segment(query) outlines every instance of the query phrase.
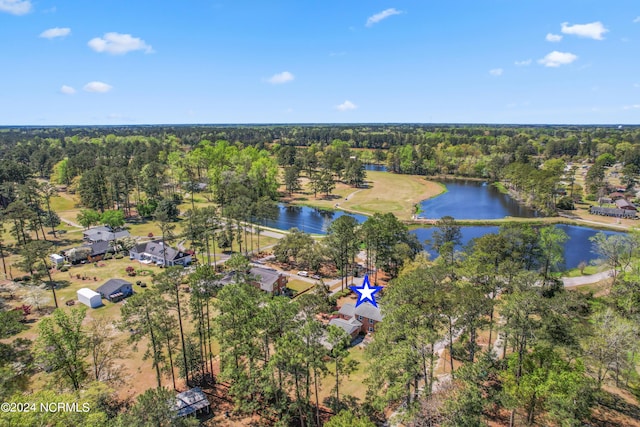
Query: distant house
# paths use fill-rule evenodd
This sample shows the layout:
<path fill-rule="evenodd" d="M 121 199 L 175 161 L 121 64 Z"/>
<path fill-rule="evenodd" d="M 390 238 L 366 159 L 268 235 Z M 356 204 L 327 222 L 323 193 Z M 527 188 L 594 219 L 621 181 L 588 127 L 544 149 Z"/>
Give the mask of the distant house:
<path fill-rule="evenodd" d="M 609 198 L 613 201 L 624 198 L 624 194 L 620 192 L 617 191 L 610 194 L 609 193 Z"/>
<path fill-rule="evenodd" d="M 589 210 L 590 213 L 596 215 L 606 216 L 619 218 L 636 219 L 637 217 L 636 210 L 630 209 L 611 208 L 591 206 Z"/>
<path fill-rule="evenodd" d="M 100 294 L 104 298 L 112 302 L 117 302 L 133 294 L 132 284 L 122 279 L 110 279 L 97 289 L 96 292 Z"/>
<path fill-rule="evenodd" d="M 126 237 L 130 237 L 130 233 L 126 230 L 115 230 L 110 227 L 106 226 L 99 226 L 84 231 L 83 236 L 84 240 L 88 242 L 111 241 L 124 238 Z"/>
<path fill-rule="evenodd" d="M 144 263 L 154 263 L 163 266 L 173 266 L 180 265 L 185 266 L 190 264 L 192 260 L 192 256 L 189 254 L 175 249 L 165 244 L 160 240 L 155 240 L 149 242 L 138 244 L 129 251 L 131 261 L 132 260 L 137 260 Z"/>
<path fill-rule="evenodd" d="M 345 303 L 339 310 L 339 315 L 342 320 L 349 321 L 351 326 L 356 325 L 356 323 L 352 321 L 354 319 L 362 324 L 361 325 L 358 332 L 367 333 L 371 333 L 375 331 L 375 324 L 379 322 L 383 319 L 380 309 L 374 306 L 368 302 L 364 302 L 357 307 L 353 304 L 349 303 Z M 349 333 L 343 326 L 343 323 L 339 322 L 336 326 L 342 327 Z"/>
<path fill-rule="evenodd" d="M 363 325 L 363 324 L 354 317 L 348 320 L 339 317 L 330 320 L 328 325 L 333 325 L 339 327 L 344 330 L 347 334 L 351 336 L 352 339 L 355 339 L 359 334 Z"/>
<path fill-rule="evenodd" d="M 210 408 L 210 403 L 200 387 L 196 387 L 180 393 L 176 395 L 176 399 L 174 409 L 177 413 L 177 417 L 183 417 L 191 415 L 199 415 L 205 412 L 209 414 Z"/>
<path fill-rule="evenodd" d="M 257 288 L 271 295 L 277 296 L 283 294 L 286 288 L 289 278 L 276 270 L 259 267 L 252 267 L 248 272 L 248 281 Z M 221 279 L 217 283 L 218 285 L 223 286 L 233 283 L 237 283 L 237 273 L 234 271 L 228 273 Z"/>
<path fill-rule="evenodd" d="M 599 205 L 601 206 L 604 204 L 610 204 L 614 201 L 609 197 L 600 197 L 598 200 Z"/>
<path fill-rule="evenodd" d="M 630 210 L 637 211 L 636 207 L 625 199 L 619 199 L 615 201 L 616 206 L 620 209 Z"/>
<path fill-rule="evenodd" d="M 92 262 L 102 260 L 107 253 L 115 253 L 110 241 L 98 241 L 96 242 L 73 248 L 65 251 L 64 254 L 69 262 L 75 264 L 86 260 Z"/>

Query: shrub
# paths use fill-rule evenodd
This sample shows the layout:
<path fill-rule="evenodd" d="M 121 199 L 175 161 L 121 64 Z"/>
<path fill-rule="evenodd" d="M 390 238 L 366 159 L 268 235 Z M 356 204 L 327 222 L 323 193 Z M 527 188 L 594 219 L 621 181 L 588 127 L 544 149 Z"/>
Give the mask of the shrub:
<path fill-rule="evenodd" d="M 115 257 L 113 258 L 118 259 L 122 259 L 124 257 L 122 253 L 119 253 L 113 256 Z"/>
<path fill-rule="evenodd" d="M 103 259 L 105 260 L 109 260 L 113 258 L 113 255 L 108 253 L 106 254 L 105 255 Z"/>
<path fill-rule="evenodd" d="M 69 267 L 67 266 L 62 266 L 60 269 L 61 272 L 67 272 L 69 269 Z"/>
<path fill-rule="evenodd" d="M 591 201 L 596 201 L 597 199 L 596 195 L 594 194 L 588 194 L 585 198 L 586 200 Z"/>
<path fill-rule="evenodd" d="M 557 203 L 556 206 L 558 209 L 567 210 L 573 210 L 575 209 L 574 202 L 571 197 L 567 196 L 564 196 L 566 197 L 562 197 Z"/>

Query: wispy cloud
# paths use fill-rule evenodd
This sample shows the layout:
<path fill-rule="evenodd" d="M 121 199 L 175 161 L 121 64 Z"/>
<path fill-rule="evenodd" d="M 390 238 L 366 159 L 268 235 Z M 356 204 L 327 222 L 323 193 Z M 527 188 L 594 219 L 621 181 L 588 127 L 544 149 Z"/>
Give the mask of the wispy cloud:
<path fill-rule="evenodd" d="M 640 23 L 640 16 L 636 17 L 633 21 L 633 23 Z"/>
<path fill-rule="evenodd" d="M 640 83 L 634 83 L 633 86 L 635 88 L 640 88 Z"/>
<path fill-rule="evenodd" d="M 355 104 L 348 100 L 345 100 L 344 102 L 336 106 L 335 108 L 340 111 L 344 112 L 345 111 L 349 111 L 354 110 L 358 107 Z"/>
<path fill-rule="evenodd" d="M 340 51 L 342 52 L 330 52 L 329 56 L 334 57 L 341 56 L 345 56 L 347 53 L 344 51 Z"/>
<path fill-rule="evenodd" d="M 537 62 L 547 67 L 558 67 L 562 65 L 566 65 L 571 63 L 578 59 L 577 55 L 571 53 L 565 52 L 553 51 Z"/>
<path fill-rule="evenodd" d="M 64 28 L 54 27 L 56 28 L 51 28 L 44 31 L 38 36 L 42 38 L 52 39 L 56 38 L 65 37 L 71 33 L 71 29 L 69 28 Z"/>
<path fill-rule="evenodd" d="M 632 105 L 628 105 L 623 107 L 624 110 L 639 109 L 640 109 L 640 104 L 634 104 Z"/>
<path fill-rule="evenodd" d="M 153 48 L 143 40 L 139 38 L 131 36 L 130 34 L 123 34 L 115 32 L 110 32 L 105 34 L 102 38 L 98 37 L 91 39 L 87 45 L 95 51 L 100 53 L 104 52 L 115 55 L 121 55 L 133 51 L 141 50 L 147 53 L 153 53 Z"/>
<path fill-rule="evenodd" d="M 32 5 L 30 0 L 0 0 L 0 12 L 4 12 L 9 13 L 15 15 L 23 15 L 29 13 L 32 9 Z"/>
<path fill-rule="evenodd" d="M 278 73 L 265 80 L 268 82 L 272 84 L 283 84 L 294 80 L 295 76 L 291 73 L 287 71 L 283 71 L 285 72 Z"/>
<path fill-rule="evenodd" d="M 574 35 L 585 38 L 590 38 L 596 40 L 604 40 L 603 34 L 607 33 L 609 30 L 605 28 L 601 22 L 597 21 L 596 22 L 585 24 L 580 24 L 570 25 L 566 22 L 561 24 L 561 32 L 564 34 Z"/>
<path fill-rule="evenodd" d="M 558 42 L 562 40 L 564 36 L 555 34 L 549 33 L 545 36 L 546 41 L 553 42 Z"/>
<path fill-rule="evenodd" d="M 513 63 L 517 66 L 527 66 L 531 65 L 532 61 L 531 59 L 525 59 L 527 60 L 516 61 Z"/>
<path fill-rule="evenodd" d="M 373 15 L 368 18 L 366 24 L 367 27 L 370 27 L 375 24 L 391 16 L 396 15 L 402 14 L 403 12 L 398 10 L 394 8 L 389 8 Z"/>
<path fill-rule="evenodd" d="M 67 85 L 63 85 L 60 89 L 61 94 L 72 95 L 76 93 L 76 90 L 72 87 Z"/>
<path fill-rule="evenodd" d="M 492 69 L 488 72 L 493 76 L 495 76 L 497 77 L 502 75 L 504 71 L 502 68 L 494 68 L 496 69 Z"/>
<path fill-rule="evenodd" d="M 110 85 L 106 83 L 98 81 L 93 81 L 88 83 L 83 87 L 83 90 L 87 92 L 98 93 L 104 93 L 108 92 L 114 88 Z"/>

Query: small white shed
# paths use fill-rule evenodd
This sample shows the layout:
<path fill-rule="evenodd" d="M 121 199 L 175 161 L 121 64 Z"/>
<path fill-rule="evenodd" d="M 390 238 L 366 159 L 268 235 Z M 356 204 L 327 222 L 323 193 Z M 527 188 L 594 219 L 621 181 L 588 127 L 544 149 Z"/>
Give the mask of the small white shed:
<path fill-rule="evenodd" d="M 58 254 L 50 254 L 49 257 L 53 264 L 57 267 L 63 265 L 64 261 L 64 257 Z"/>
<path fill-rule="evenodd" d="M 77 291 L 77 295 L 78 301 L 86 305 L 91 308 L 95 308 L 103 305 L 101 299 L 101 295 L 98 293 L 88 288 L 82 288 Z"/>

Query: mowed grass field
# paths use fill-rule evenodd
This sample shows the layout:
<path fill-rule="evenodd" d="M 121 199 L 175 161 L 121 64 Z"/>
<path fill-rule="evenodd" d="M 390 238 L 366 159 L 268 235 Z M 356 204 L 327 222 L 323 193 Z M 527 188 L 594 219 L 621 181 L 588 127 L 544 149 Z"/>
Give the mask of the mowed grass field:
<path fill-rule="evenodd" d="M 412 175 L 403 175 L 386 172 L 367 171 L 366 188 L 357 188 L 340 183 L 337 184 L 336 188 L 329 197 L 319 194 L 314 198 L 312 193 L 308 190 L 305 180 L 302 181 L 306 189 L 305 197 L 295 193 L 291 199 L 291 203 L 306 205 L 329 209 L 339 208 L 344 210 L 367 215 L 372 215 L 377 212 L 382 213 L 392 212 L 402 220 L 410 219 L 414 212 L 415 205 L 423 200 L 433 197 L 442 193 L 446 190 L 441 184 L 425 180 L 422 176 Z"/>

